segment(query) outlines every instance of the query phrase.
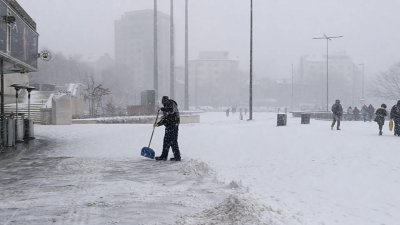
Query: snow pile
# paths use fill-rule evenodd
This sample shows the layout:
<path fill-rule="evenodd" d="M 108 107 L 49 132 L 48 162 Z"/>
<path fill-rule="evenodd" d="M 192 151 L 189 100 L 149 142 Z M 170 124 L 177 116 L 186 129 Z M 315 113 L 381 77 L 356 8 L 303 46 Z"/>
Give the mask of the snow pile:
<path fill-rule="evenodd" d="M 279 210 L 275 210 L 270 207 L 267 207 L 258 203 L 254 198 L 247 196 L 230 195 L 230 196 L 214 207 L 192 216 L 183 217 L 175 223 L 178 225 L 246 225 L 278 225 L 297 224 L 297 222 L 288 222 Z"/>
<path fill-rule="evenodd" d="M 210 176 L 215 174 L 215 171 L 206 163 L 198 161 L 199 160 L 190 159 L 189 161 L 185 162 L 179 170 L 179 172 L 183 174 L 184 175 L 193 175 L 199 177 L 205 177 Z"/>

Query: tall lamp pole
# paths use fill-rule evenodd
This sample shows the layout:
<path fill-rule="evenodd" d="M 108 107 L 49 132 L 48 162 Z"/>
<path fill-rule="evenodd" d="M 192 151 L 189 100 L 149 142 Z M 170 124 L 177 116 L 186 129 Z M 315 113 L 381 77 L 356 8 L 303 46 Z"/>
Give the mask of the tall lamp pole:
<path fill-rule="evenodd" d="M 327 46 L 326 63 L 327 64 L 326 69 L 326 110 L 329 111 L 329 55 L 328 57 L 329 51 L 329 41 L 336 38 L 340 38 L 344 36 L 328 36 L 324 34 L 324 36 L 322 37 L 312 38 L 315 39 L 326 39 Z"/>
<path fill-rule="evenodd" d="M 185 0 L 185 91 L 184 108 L 185 110 L 189 110 L 189 70 L 188 65 L 189 67 L 188 58 L 189 53 L 188 50 L 188 0 Z"/>
<path fill-rule="evenodd" d="M 175 99 L 175 67 L 175 60 L 174 37 L 174 0 L 170 0 L 170 97 L 173 99 Z"/>
<path fill-rule="evenodd" d="M 249 93 L 249 120 L 252 120 L 253 118 L 253 0 L 250 0 L 250 84 Z"/>
<path fill-rule="evenodd" d="M 358 64 L 362 67 L 362 100 L 365 101 L 365 66 L 362 62 L 362 64 Z"/>
<path fill-rule="evenodd" d="M 158 27 L 157 8 L 157 0 L 154 0 L 154 19 L 153 23 L 154 35 L 153 33 L 154 39 L 154 62 L 154 66 L 153 64 L 154 70 L 154 85 L 155 95 L 155 99 L 157 102 L 158 96 L 158 31 L 157 33 Z"/>
<path fill-rule="evenodd" d="M 291 78 L 291 109 L 293 112 L 294 104 L 294 67 L 292 63 L 291 68 L 291 73 L 292 71 Z"/>

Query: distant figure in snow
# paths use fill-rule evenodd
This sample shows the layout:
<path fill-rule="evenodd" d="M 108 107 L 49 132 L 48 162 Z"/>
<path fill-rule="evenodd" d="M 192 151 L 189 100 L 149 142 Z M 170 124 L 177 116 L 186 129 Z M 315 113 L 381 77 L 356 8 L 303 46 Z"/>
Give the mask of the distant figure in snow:
<path fill-rule="evenodd" d="M 243 120 L 243 115 L 242 108 L 240 108 L 239 113 L 240 111 L 239 119 L 242 120 Z"/>
<path fill-rule="evenodd" d="M 361 114 L 363 118 L 363 121 L 366 122 L 367 121 L 368 111 L 368 107 L 364 104 L 361 109 Z"/>
<path fill-rule="evenodd" d="M 333 104 L 331 109 L 333 113 L 333 121 L 331 127 L 332 131 L 335 124 L 337 121 L 337 130 L 340 130 L 340 121 L 343 114 L 343 109 L 340 103 L 340 100 L 336 100 L 335 103 L 336 104 Z"/>
<path fill-rule="evenodd" d="M 349 106 L 347 110 L 348 120 L 353 120 L 353 110 L 351 106 Z"/>
<path fill-rule="evenodd" d="M 382 104 L 381 107 L 382 108 L 377 109 L 375 113 L 376 117 L 375 116 L 375 121 L 376 121 L 379 127 L 379 135 L 382 135 L 382 130 L 385 120 L 386 115 L 387 117 L 387 113 L 386 108 L 387 108 L 386 104 Z"/>
<path fill-rule="evenodd" d="M 374 117 L 375 109 L 372 105 L 371 103 L 368 107 L 368 118 L 370 122 L 374 119 Z"/>
<path fill-rule="evenodd" d="M 394 135 L 399 136 L 400 136 L 400 100 L 398 100 L 397 104 L 392 107 L 391 110 L 390 115 L 390 119 L 392 119 L 394 123 Z"/>
<path fill-rule="evenodd" d="M 168 98 L 168 96 L 163 96 L 162 101 L 163 107 L 160 109 L 163 113 L 163 115 L 158 123 L 155 124 L 156 127 L 164 125 L 165 127 L 165 133 L 163 143 L 163 150 L 161 156 L 155 157 L 156 160 L 167 160 L 169 149 L 171 146 L 174 156 L 174 158 L 169 159 L 172 161 L 181 161 L 181 157 L 178 144 L 178 134 L 180 119 L 180 117 L 177 103 L 173 100 Z"/>
<path fill-rule="evenodd" d="M 356 106 L 353 110 L 353 118 L 356 122 L 357 121 L 361 118 L 359 117 L 360 115 L 360 111 Z"/>
<path fill-rule="evenodd" d="M 226 116 L 229 117 L 230 110 L 229 107 L 226 111 Z"/>

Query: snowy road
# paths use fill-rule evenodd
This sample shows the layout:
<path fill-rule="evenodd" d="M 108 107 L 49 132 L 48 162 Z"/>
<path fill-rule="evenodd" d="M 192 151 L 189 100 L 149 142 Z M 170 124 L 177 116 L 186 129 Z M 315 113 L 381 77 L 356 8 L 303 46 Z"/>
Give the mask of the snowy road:
<path fill-rule="evenodd" d="M 206 113 L 201 116 L 202 124 L 181 125 L 179 141 L 184 161 L 178 163 L 149 161 L 138 156 L 141 148 L 147 145 L 151 129 L 151 125 L 84 125 L 62 126 L 36 126 L 36 132 L 38 139 L 24 150 L 19 150 L 3 155 L 0 161 L 0 224 L 178 224 L 182 225 L 197 224 L 356 224 L 368 225 L 378 224 L 395 225 L 400 221 L 400 198 L 397 193 L 400 188 L 400 139 L 386 133 L 383 137 L 377 136 L 376 123 L 344 122 L 341 131 L 330 131 L 328 121 L 311 121 L 311 125 L 299 125 L 299 119 L 290 119 L 287 127 L 276 127 L 275 114 L 258 113 L 253 122 L 239 121 L 237 114 L 228 118 L 222 113 Z M 151 147 L 160 151 L 162 145 L 163 129 L 157 128 Z"/>

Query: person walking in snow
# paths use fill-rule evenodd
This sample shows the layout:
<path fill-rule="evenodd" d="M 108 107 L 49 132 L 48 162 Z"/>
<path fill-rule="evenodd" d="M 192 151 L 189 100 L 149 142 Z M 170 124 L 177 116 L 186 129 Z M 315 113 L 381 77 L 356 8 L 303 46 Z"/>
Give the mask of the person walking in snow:
<path fill-rule="evenodd" d="M 356 106 L 353 111 L 353 117 L 355 121 L 358 121 L 359 119 L 360 111 Z"/>
<path fill-rule="evenodd" d="M 375 109 L 372 105 L 371 103 L 368 107 L 368 116 L 370 123 L 374 118 Z"/>
<path fill-rule="evenodd" d="M 229 107 L 226 111 L 226 116 L 229 117 L 230 108 L 229 110 Z"/>
<path fill-rule="evenodd" d="M 363 118 L 363 121 L 366 122 L 367 121 L 368 111 L 368 107 L 364 104 L 361 109 L 361 114 Z"/>
<path fill-rule="evenodd" d="M 377 109 L 375 113 L 376 117 L 375 116 L 375 121 L 376 121 L 379 127 L 379 134 L 381 137 L 382 133 L 382 130 L 385 120 L 386 115 L 387 117 L 387 113 L 386 108 L 387 108 L 386 104 L 382 104 L 381 107 L 382 108 Z"/>
<path fill-rule="evenodd" d="M 174 156 L 174 157 L 169 160 L 174 161 L 181 161 L 181 157 L 178 144 L 178 134 L 180 119 L 180 117 L 177 103 L 173 100 L 168 98 L 168 96 L 163 96 L 162 101 L 163 107 L 160 109 L 163 113 L 163 115 L 158 123 L 155 124 L 156 127 L 164 125 L 165 127 L 165 133 L 163 143 L 163 150 L 161 155 L 154 158 L 157 160 L 167 160 L 169 149 L 171 146 Z"/>
<path fill-rule="evenodd" d="M 333 121 L 331 127 L 332 131 L 335 124 L 337 121 L 337 130 L 340 130 L 340 121 L 343 114 L 343 109 L 340 103 L 340 100 L 336 100 L 335 103 L 336 104 L 333 104 L 331 109 L 333 113 Z"/>
<path fill-rule="evenodd" d="M 400 136 L 400 100 L 398 100 L 397 104 L 392 107 L 391 110 L 390 115 L 390 119 L 392 119 L 394 123 L 394 135 L 399 136 Z"/>
<path fill-rule="evenodd" d="M 349 106 L 347 110 L 347 114 L 348 120 L 353 120 L 353 110 L 351 106 Z"/>

